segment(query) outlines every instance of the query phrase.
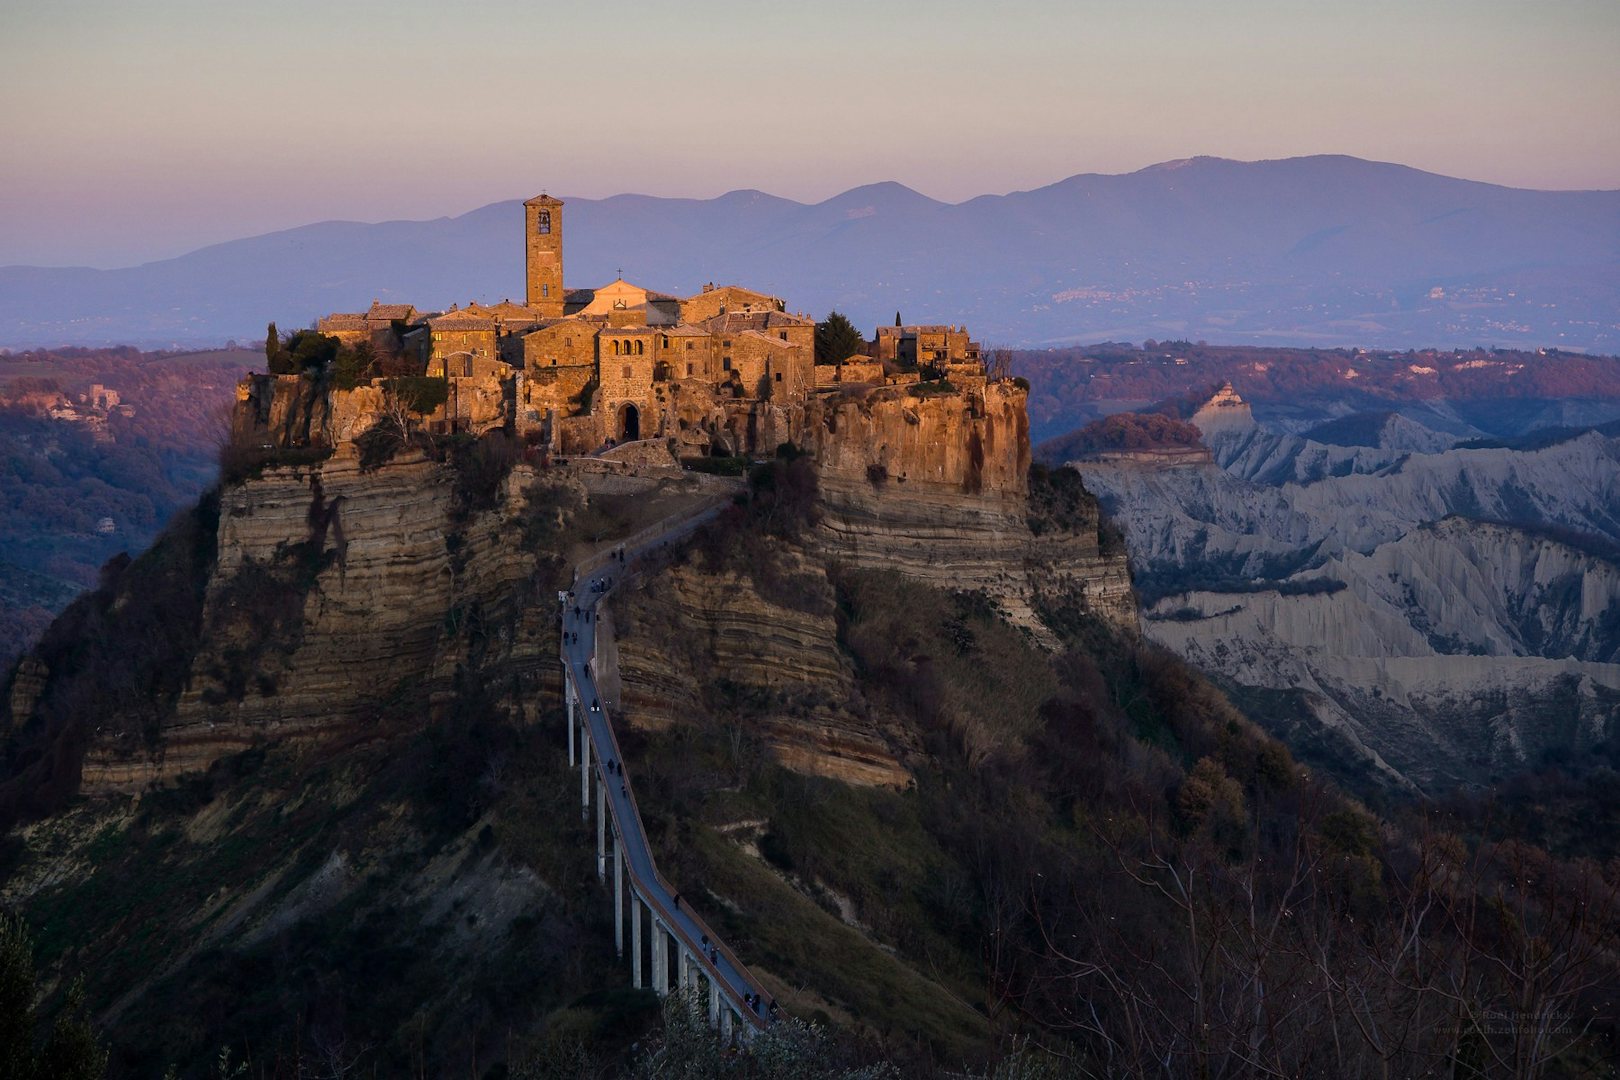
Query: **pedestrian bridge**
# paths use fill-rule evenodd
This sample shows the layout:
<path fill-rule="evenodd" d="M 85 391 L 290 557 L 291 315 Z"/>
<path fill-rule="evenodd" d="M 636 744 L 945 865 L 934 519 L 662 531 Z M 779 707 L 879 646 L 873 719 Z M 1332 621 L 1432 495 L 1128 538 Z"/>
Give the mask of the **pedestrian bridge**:
<path fill-rule="evenodd" d="M 655 525 L 576 566 L 572 591 L 562 595 L 561 641 L 570 766 L 579 765 L 582 815 L 589 822 L 594 798 L 596 830 L 596 867 L 599 880 L 611 883 L 615 917 L 615 946 L 622 961 L 628 950 L 632 983 L 637 989 L 649 987 L 663 997 L 673 990 L 706 991 L 709 1022 L 727 1038 L 748 1039 L 771 1023 L 774 1002 L 738 958 L 657 870 L 635 799 L 634 788 L 597 683 L 599 648 L 597 606 L 646 553 L 683 537 L 717 515 L 726 499 L 717 499 Z"/>

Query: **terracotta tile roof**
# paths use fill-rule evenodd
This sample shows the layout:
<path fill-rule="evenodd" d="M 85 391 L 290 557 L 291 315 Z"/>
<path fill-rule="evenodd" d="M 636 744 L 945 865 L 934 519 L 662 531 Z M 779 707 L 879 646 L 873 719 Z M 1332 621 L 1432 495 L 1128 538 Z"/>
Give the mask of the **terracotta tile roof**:
<path fill-rule="evenodd" d="M 797 345 L 784 341 L 755 329 L 746 329 L 738 333 L 738 337 L 751 338 L 756 338 L 765 343 L 780 349 L 798 349 Z"/>
<path fill-rule="evenodd" d="M 366 318 L 363 314 L 355 313 L 334 313 L 318 320 L 316 329 L 320 332 L 339 330 L 365 330 L 369 328 Z"/>
<path fill-rule="evenodd" d="M 793 315 L 771 311 L 755 311 L 751 312 L 730 312 L 714 316 L 702 321 L 702 325 L 714 331 L 737 332 L 747 329 L 767 329 L 792 326 L 809 327 L 814 325 L 814 321 Z"/>
<path fill-rule="evenodd" d="M 490 330 L 495 329 L 495 321 L 488 316 L 477 311 L 459 310 L 428 318 L 427 323 L 435 330 L 455 331 Z"/>
<path fill-rule="evenodd" d="M 369 319 L 383 321 L 391 321 L 397 319 L 412 320 L 418 313 L 412 304 L 384 304 L 374 301 L 365 316 Z"/>

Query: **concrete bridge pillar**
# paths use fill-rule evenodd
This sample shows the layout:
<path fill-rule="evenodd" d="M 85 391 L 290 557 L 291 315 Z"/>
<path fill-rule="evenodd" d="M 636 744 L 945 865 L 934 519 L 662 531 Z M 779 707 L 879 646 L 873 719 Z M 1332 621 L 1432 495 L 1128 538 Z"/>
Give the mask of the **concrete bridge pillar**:
<path fill-rule="evenodd" d="M 616 830 L 613 839 L 615 937 L 616 954 L 622 959 L 624 950 L 624 921 L 623 854 Z"/>
<path fill-rule="evenodd" d="M 723 1042 L 729 1043 L 733 1037 L 734 1015 L 732 1010 L 728 1005 L 721 1009 L 719 1026 Z"/>
<path fill-rule="evenodd" d="M 641 905 L 640 898 L 632 892 L 630 907 L 631 929 L 632 977 L 633 989 L 643 989 L 642 966 L 642 954 Z"/>
<path fill-rule="evenodd" d="M 565 683 L 568 726 L 568 763 L 571 768 L 575 763 L 575 731 L 576 719 L 575 712 L 577 700 L 572 681 L 565 674 Z"/>
<path fill-rule="evenodd" d="M 653 949 L 652 962 L 653 988 L 660 997 L 667 996 L 670 989 L 668 975 L 668 939 L 663 924 L 654 916 L 651 920 L 652 926 L 652 945 Z"/>
<path fill-rule="evenodd" d="M 597 838 L 596 867 L 599 881 L 606 881 L 606 838 L 607 816 L 605 782 L 599 775 L 597 782 Z"/>
<path fill-rule="evenodd" d="M 692 968 L 691 957 L 683 942 L 677 939 L 676 943 L 678 968 L 677 969 L 677 987 L 683 992 L 688 989 L 692 982 Z"/>
<path fill-rule="evenodd" d="M 708 978 L 708 1021 L 711 1028 L 719 1028 L 720 1022 L 721 1004 L 719 986 L 712 974 Z"/>
<path fill-rule="evenodd" d="M 582 724 L 580 752 L 582 820 L 589 821 L 590 793 L 589 787 L 590 775 L 591 741 L 587 730 Z"/>

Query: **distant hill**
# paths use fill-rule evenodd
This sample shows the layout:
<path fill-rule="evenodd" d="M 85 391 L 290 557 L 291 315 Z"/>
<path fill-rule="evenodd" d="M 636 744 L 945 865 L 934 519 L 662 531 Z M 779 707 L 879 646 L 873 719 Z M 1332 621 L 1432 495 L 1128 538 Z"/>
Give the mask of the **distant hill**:
<path fill-rule="evenodd" d="M 868 329 L 901 310 L 909 321 L 967 321 L 981 339 L 1000 345 L 1173 337 L 1231 342 L 1388 346 L 1515 344 L 1620 351 L 1620 192 L 1543 192 L 1504 188 L 1340 155 L 1247 163 L 1206 157 L 1166 163 L 1125 175 L 1077 175 L 1040 189 L 946 205 L 893 182 L 857 188 L 812 206 L 749 190 L 700 201 L 639 196 L 566 200 L 569 283 L 604 283 L 618 273 L 649 286 L 686 293 L 711 280 L 762 287 L 819 316 L 836 307 Z M 377 297 L 434 306 L 516 296 L 523 286 L 519 203 L 512 201 L 433 221 L 327 222 L 208 247 L 178 258 L 127 269 L 0 267 L 0 345 L 217 342 L 261 335 L 268 320 L 296 326 L 329 311 L 361 308 Z"/>

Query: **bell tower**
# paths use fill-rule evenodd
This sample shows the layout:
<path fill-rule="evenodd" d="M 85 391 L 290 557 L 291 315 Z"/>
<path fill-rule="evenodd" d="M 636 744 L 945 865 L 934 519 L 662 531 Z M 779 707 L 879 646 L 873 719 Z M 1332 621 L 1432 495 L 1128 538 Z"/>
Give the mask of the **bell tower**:
<path fill-rule="evenodd" d="M 542 194 L 524 203 L 526 243 L 526 303 L 547 318 L 559 318 L 564 312 L 561 200 Z"/>

